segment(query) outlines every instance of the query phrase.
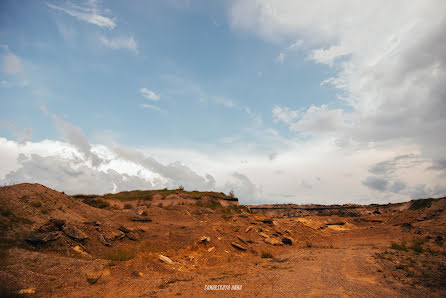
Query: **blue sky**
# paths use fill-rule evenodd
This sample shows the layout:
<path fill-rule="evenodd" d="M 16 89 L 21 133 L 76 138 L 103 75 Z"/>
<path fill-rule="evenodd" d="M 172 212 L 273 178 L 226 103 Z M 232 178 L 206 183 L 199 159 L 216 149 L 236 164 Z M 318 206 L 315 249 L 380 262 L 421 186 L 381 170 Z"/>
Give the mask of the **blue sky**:
<path fill-rule="evenodd" d="M 445 194 L 443 143 L 432 131 L 440 128 L 445 119 L 444 90 L 440 83 L 444 77 L 444 38 L 437 39 L 445 29 L 441 1 L 416 2 L 396 11 L 398 1 L 391 5 L 380 3 L 360 7 L 349 1 L 340 1 L 336 6 L 324 1 L 309 3 L 298 1 L 180 1 L 2 1 L 0 11 L 0 54 L 2 59 L 0 129 L 3 170 L 0 174 L 5 183 L 28 181 L 39 182 L 36 155 L 52 165 L 60 161 L 75 169 L 78 177 L 97 177 L 99 186 L 87 191 L 106 192 L 123 190 L 131 187 L 150 188 L 183 185 L 190 188 L 207 188 L 226 191 L 234 188 L 246 202 L 362 202 L 402 200 L 413 197 Z M 45 173 L 45 184 L 60 190 L 57 171 L 49 167 Z M 67 177 L 73 184 L 65 188 L 72 192 L 85 192 L 80 182 Z M 376 165 L 384 163 L 393 168 L 373 173 Z M 427 50 L 423 45 L 436 43 Z"/>

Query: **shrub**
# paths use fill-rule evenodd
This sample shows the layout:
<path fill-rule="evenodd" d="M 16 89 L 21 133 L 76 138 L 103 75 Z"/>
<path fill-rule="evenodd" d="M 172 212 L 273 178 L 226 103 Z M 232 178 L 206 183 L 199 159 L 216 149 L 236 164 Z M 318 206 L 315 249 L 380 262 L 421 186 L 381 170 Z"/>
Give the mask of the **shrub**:
<path fill-rule="evenodd" d="M 432 203 L 433 200 L 431 199 L 423 199 L 414 201 L 413 202 L 409 208 L 409 210 L 419 210 L 430 207 Z"/>
<path fill-rule="evenodd" d="M 130 204 L 125 204 L 124 207 L 124 209 L 132 209 L 133 206 Z"/>
<path fill-rule="evenodd" d="M 182 192 L 183 190 L 184 192 L 184 186 L 182 185 L 181 184 L 178 188 L 178 190 Z"/>
<path fill-rule="evenodd" d="M 400 244 L 393 242 L 391 244 L 391 248 L 397 250 L 403 251 L 407 251 L 408 250 L 405 242 L 403 241 L 402 240 L 401 244 Z"/>
<path fill-rule="evenodd" d="M 84 203 L 93 207 L 102 209 L 110 206 L 111 205 L 107 202 L 101 199 L 84 199 L 83 201 Z"/>
<path fill-rule="evenodd" d="M 412 240 L 412 244 L 409 248 L 418 253 L 420 253 L 424 252 L 424 250 L 423 246 L 424 240 Z"/>
<path fill-rule="evenodd" d="M 273 258 L 273 255 L 271 253 L 267 252 L 262 252 L 262 253 L 261 257 L 264 258 Z"/>
<path fill-rule="evenodd" d="M 43 204 L 39 201 L 35 201 L 31 203 L 31 206 L 36 208 L 40 208 L 42 205 Z"/>

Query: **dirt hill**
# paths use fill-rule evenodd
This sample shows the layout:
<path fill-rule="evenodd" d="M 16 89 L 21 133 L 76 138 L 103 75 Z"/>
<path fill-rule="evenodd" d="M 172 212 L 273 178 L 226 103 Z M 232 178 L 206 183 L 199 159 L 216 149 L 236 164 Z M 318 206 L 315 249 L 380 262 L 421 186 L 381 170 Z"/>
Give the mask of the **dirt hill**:
<path fill-rule="evenodd" d="M 270 215 L 271 208 L 238 205 L 238 200 L 220 193 L 202 192 L 187 192 L 180 190 L 136 191 L 105 195 L 79 195 L 71 197 L 37 184 L 20 184 L 0 188 L 0 263 L 0 296 L 17 295 L 88 297 L 192 296 L 197 297 L 218 293 L 233 296 L 295 296 L 302 295 L 325 296 L 341 295 L 356 296 L 445 296 L 445 255 L 444 242 L 446 231 L 445 199 L 411 202 L 389 206 L 339 206 L 322 209 L 327 213 L 313 215 L 313 206 L 298 209 L 306 216 L 296 216 L 294 207 L 281 206 L 280 212 Z M 230 290 L 213 291 L 219 286 L 229 286 Z"/>

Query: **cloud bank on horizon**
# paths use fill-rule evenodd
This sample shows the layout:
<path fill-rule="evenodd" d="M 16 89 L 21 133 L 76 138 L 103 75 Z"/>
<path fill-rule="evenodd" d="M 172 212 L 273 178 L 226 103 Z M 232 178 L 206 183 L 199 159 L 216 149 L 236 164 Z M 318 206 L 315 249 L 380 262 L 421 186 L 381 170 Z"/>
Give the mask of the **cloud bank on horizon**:
<path fill-rule="evenodd" d="M 0 183 L 37 182 L 67 193 L 105 193 L 134 189 L 175 188 L 182 184 L 186 189 L 234 191 L 242 203 L 358 203 L 393 202 L 417 198 L 446 196 L 446 11 L 445 1 L 377 1 L 359 3 L 355 1 L 261 1 L 237 0 L 210 3 L 199 1 L 119 3 L 94 1 L 57 3 L 51 1 L 22 4 L 13 1 L 2 3 L 2 23 L 0 90 L 2 107 L 0 114 Z M 25 20 L 31 20 L 35 27 L 26 26 Z"/>

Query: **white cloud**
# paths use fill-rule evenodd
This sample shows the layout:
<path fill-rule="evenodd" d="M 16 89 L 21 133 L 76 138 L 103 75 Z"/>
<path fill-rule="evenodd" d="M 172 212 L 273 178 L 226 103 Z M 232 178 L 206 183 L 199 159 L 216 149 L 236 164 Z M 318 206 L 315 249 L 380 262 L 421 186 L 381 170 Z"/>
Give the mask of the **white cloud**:
<path fill-rule="evenodd" d="M 153 91 L 146 88 L 142 88 L 139 90 L 141 95 L 147 99 L 154 101 L 156 101 L 160 100 L 160 96 Z"/>
<path fill-rule="evenodd" d="M 82 21 L 99 26 L 99 27 L 111 29 L 115 28 L 116 24 L 114 20 L 110 18 L 103 15 L 101 11 L 96 4 L 96 1 L 90 1 L 84 6 L 75 5 L 70 3 L 64 6 L 60 6 L 49 3 L 46 3 L 48 7 L 57 10 L 61 11 Z"/>
<path fill-rule="evenodd" d="M 299 118 L 299 111 L 295 110 L 291 110 L 287 107 L 274 106 L 273 111 L 272 111 L 274 119 L 276 122 L 280 121 L 289 124 L 293 123 L 295 119 Z"/>
<path fill-rule="evenodd" d="M 443 160 L 446 149 L 446 138 L 440 133 L 446 125 L 446 89 L 444 83 L 446 79 L 446 12 L 443 1 L 377 1 L 361 2 L 346 0 L 331 2 L 314 0 L 309 2 L 304 0 L 274 1 L 260 0 L 255 2 L 247 0 L 234 1 L 230 14 L 233 29 L 249 31 L 274 44 L 285 45 L 296 40 L 304 40 L 307 57 L 314 62 L 331 66 L 335 74 L 320 84 L 330 84 L 339 90 L 338 96 L 345 109 L 330 109 L 324 105 L 311 107 L 290 125 L 291 129 L 313 135 L 328 132 L 330 137 L 336 137 L 335 143 L 343 144 L 343 148 L 357 149 L 394 150 L 394 154 L 407 155 L 412 152 L 403 150 L 408 143 L 417 146 L 421 160 Z M 401 180 L 407 184 L 406 194 L 434 193 L 443 189 L 432 186 L 416 186 L 416 180 Z M 393 196 L 392 190 L 398 190 L 403 185 L 390 183 L 383 188 L 386 195 Z M 378 185 L 380 180 L 366 179 L 366 175 L 361 179 L 370 185 Z M 415 164 L 406 170 L 416 176 L 415 171 L 421 171 Z M 392 181 L 399 181 L 397 177 L 392 177 Z"/>
<path fill-rule="evenodd" d="M 13 75 L 21 73 L 23 68 L 21 60 L 17 56 L 10 52 L 7 53 L 7 54 L 3 56 L 3 70 L 8 74 L 13 74 Z"/>
<path fill-rule="evenodd" d="M 100 36 L 100 40 L 102 44 L 112 49 L 124 49 L 132 51 L 132 52 L 137 53 L 138 51 L 137 44 L 133 36 L 125 37 L 120 37 L 109 39 L 103 36 Z"/>
<path fill-rule="evenodd" d="M 290 51 L 299 49 L 304 43 L 304 41 L 300 39 L 301 40 L 298 40 L 287 47 L 286 46 L 286 50 Z"/>
<path fill-rule="evenodd" d="M 157 106 L 148 104 L 142 104 L 139 106 L 143 107 L 141 108 L 150 109 L 164 114 L 167 113 L 165 110 Z"/>

